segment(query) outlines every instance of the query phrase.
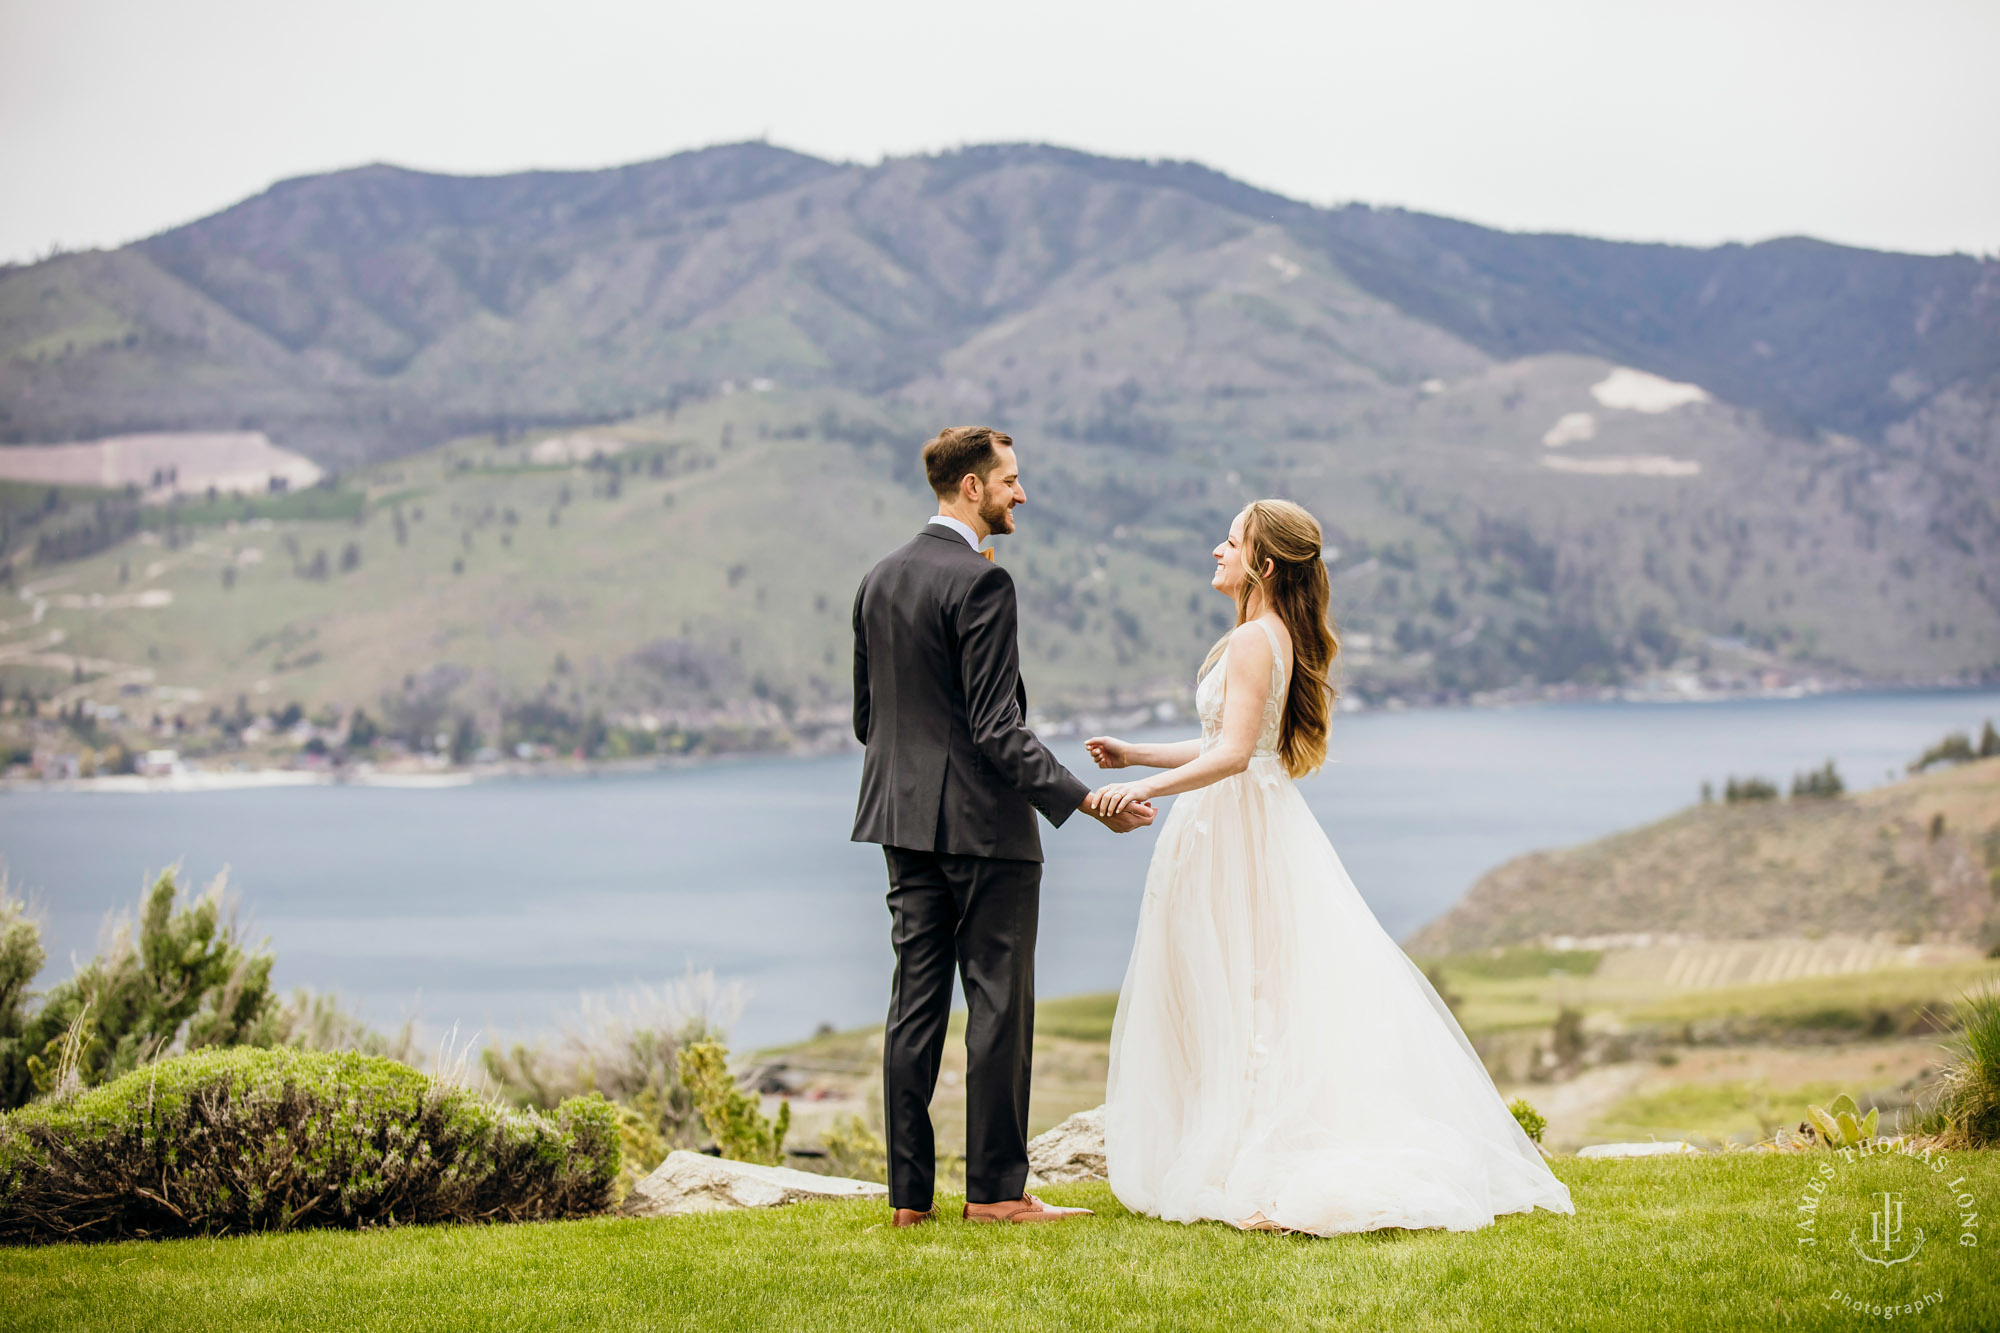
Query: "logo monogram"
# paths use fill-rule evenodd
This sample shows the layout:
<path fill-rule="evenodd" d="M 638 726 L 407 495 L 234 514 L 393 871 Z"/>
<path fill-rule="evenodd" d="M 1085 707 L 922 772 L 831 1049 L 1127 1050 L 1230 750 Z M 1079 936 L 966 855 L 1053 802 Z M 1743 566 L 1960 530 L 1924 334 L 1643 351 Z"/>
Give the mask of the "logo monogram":
<path fill-rule="evenodd" d="M 1906 1253 L 1897 1256 L 1894 1252 L 1903 1239 L 1903 1196 L 1900 1192 L 1880 1191 L 1873 1196 L 1880 1201 L 1880 1207 L 1870 1215 L 1871 1235 L 1866 1249 L 1860 1240 L 1858 1226 L 1850 1232 L 1850 1246 L 1859 1258 L 1867 1262 L 1883 1266 L 1899 1265 L 1913 1259 L 1925 1242 L 1925 1234 L 1921 1227 L 1914 1230 L 1914 1242 Z"/>

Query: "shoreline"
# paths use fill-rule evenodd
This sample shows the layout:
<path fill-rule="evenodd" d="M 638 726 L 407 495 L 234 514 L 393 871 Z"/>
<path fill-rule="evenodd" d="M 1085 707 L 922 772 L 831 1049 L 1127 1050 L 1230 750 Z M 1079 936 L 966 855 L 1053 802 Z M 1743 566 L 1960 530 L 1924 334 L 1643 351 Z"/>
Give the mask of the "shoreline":
<path fill-rule="evenodd" d="M 860 752 L 859 745 L 843 743 L 697 755 L 654 755 L 606 760 L 503 761 L 495 764 L 412 768 L 382 768 L 369 764 L 337 768 L 187 768 L 161 775 L 126 774 L 49 780 L 32 776 L 0 778 L 0 796 L 14 792 L 56 792 L 101 795 L 164 795 L 259 789 L 347 786 L 405 790 L 446 790 L 482 783 L 537 779 L 574 780 L 785 760 L 806 760 Z M 1475 697 L 1457 701 L 1409 703 L 1396 698 L 1379 705 L 1339 707 L 1339 716 L 1474 709 L 1507 709 L 1568 704 L 1719 705 L 1874 694 L 1894 696 L 1994 693 L 2000 686 L 1954 682 L 1923 684 L 1867 683 L 1828 686 L 1813 682 L 1758 690 L 1682 692 L 1637 690 L 1626 687 L 1555 687 L 1516 697 Z M 1030 718 L 1030 725 L 1040 736 L 1066 741 L 1107 730 L 1153 730 L 1193 724 L 1189 717 L 1160 718 L 1151 704 L 1131 710 L 1073 715 L 1064 719 Z"/>

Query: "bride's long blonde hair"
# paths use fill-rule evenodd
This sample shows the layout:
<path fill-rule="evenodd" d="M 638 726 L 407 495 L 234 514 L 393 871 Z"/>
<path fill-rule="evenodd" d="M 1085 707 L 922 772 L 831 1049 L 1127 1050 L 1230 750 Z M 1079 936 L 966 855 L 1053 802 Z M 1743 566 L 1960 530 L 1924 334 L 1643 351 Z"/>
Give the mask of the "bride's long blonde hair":
<path fill-rule="evenodd" d="M 1285 624 L 1293 643 L 1294 661 L 1281 724 L 1279 750 L 1289 773 L 1296 779 L 1317 771 L 1325 761 L 1330 716 L 1339 692 L 1332 681 L 1332 670 L 1340 648 L 1338 632 L 1329 612 L 1330 582 L 1322 556 L 1323 534 L 1320 525 L 1305 508 L 1284 499 L 1254 501 L 1245 511 L 1241 555 L 1244 579 L 1236 595 L 1238 627 L 1246 623 L 1251 602 L 1259 591 Z M 1229 638 L 1225 634 L 1211 649 L 1199 673 L 1203 677 L 1220 660 Z M 1268 579 L 1262 571 L 1267 559 L 1273 567 Z"/>

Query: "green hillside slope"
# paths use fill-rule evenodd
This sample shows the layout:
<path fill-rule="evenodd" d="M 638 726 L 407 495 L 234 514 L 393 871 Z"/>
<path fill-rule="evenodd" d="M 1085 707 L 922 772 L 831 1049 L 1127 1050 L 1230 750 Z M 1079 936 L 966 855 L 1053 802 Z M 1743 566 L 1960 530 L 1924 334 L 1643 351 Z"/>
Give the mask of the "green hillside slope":
<path fill-rule="evenodd" d="M 335 492 L 311 491 L 251 508 L 274 515 L 239 522 L 240 501 L 137 514 L 147 526 L 90 556 L 23 573 L 0 657 L 0 688 L 66 707 L 85 698 L 199 722 L 215 710 L 276 711 L 295 701 L 310 714 L 360 708 L 418 742 L 465 716 L 485 741 L 567 730 L 594 714 L 689 734 L 707 748 L 786 745 L 847 731 L 853 590 L 870 563 L 916 532 L 933 506 L 916 485 L 909 434 L 891 434 L 865 401 L 779 392 L 747 393 L 590 432 L 590 454 L 569 465 L 533 464 L 529 445 L 465 441 L 353 474 Z M 1000 545 L 1022 585 L 1025 651 L 1038 705 L 1132 699 L 1185 682 L 1228 608 L 1193 572 L 1212 539 L 1196 525 L 1169 543 L 1165 562 L 1137 543 L 1086 540 L 1095 486 L 1034 451 L 1020 535 Z"/>

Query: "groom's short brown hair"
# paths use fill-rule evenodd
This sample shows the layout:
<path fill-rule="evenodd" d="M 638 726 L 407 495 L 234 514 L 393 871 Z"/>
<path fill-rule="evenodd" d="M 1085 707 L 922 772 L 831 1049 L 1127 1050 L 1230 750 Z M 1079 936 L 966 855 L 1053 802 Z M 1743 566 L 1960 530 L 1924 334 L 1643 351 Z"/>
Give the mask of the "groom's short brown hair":
<path fill-rule="evenodd" d="M 936 495 L 943 497 L 956 491 L 961 480 L 968 473 L 983 479 L 997 463 L 997 449 L 1012 446 L 1013 442 L 1008 434 L 983 426 L 945 428 L 923 446 L 922 457 L 928 481 Z"/>

